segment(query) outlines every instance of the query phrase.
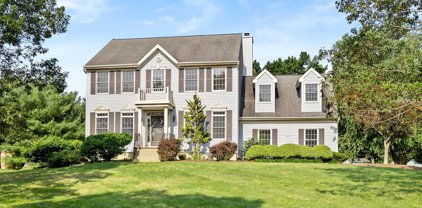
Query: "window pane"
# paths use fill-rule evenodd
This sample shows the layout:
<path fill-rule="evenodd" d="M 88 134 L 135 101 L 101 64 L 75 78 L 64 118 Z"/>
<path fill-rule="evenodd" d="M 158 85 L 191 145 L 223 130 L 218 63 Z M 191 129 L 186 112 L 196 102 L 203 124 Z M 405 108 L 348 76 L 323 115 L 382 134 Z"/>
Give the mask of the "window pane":
<path fill-rule="evenodd" d="M 213 116 L 212 120 L 213 124 L 213 138 L 222 139 L 226 138 L 225 137 L 225 112 L 213 112 Z"/>
<path fill-rule="evenodd" d="M 318 93 L 317 94 L 318 86 L 317 84 L 306 84 L 305 87 L 305 100 L 308 101 L 317 101 L 317 97 Z"/>
<path fill-rule="evenodd" d="M 154 70 L 153 71 L 153 90 L 156 91 L 163 91 L 165 86 L 164 79 L 164 70 L 162 69 L 156 69 Z"/>
<path fill-rule="evenodd" d="M 221 68 L 217 68 L 213 69 L 213 90 L 225 90 L 225 69 Z"/>
<path fill-rule="evenodd" d="M 125 92 L 134 92 L 134 71 L 122 71 L 122 91 Z"/>
<path fill-rule="evenodd" d="M 122 133 L 127 133 L 132 135 L 133 133 L 133 117 L 122 117 Z"/>
<path fill-rule="evenodd" d="M 186 91 L 197 91 L 197 76 L 198 70 L 196 69 L 186 69 L 185 72 L 185 85 Z"/>
<path fill-rule="evenodd" d="M 317 129 L 306 129 L 305 132 L 305 145 L 311 147 L 313 147 L 317 145 Z"/>
<path fill-rule="evenodd" d="M 108 93 L 108 72 L 97 72 L 97 93 Z"/>
<path fill-rule="evenodd" d="M 270 102 L 271 100 L 271 85 L 259 85 L 259 101 L 262 102 Z"/>
<path fill-rule="evenodd" d="M 103 116 L 104 114 L 97 114 L 96 123 L 96 130 L 97 134 L 106 133 L 108 130 L 108 118 Z M 107 116 L 107 114 L 106 113 L 105 116 Z"/>
<path fill-rule="evenodd" d="M 264 145 L 270 145 L 271 134 L 270 130 L 259 130 L 259 139 L 258 137 L 259 144 Z"/>

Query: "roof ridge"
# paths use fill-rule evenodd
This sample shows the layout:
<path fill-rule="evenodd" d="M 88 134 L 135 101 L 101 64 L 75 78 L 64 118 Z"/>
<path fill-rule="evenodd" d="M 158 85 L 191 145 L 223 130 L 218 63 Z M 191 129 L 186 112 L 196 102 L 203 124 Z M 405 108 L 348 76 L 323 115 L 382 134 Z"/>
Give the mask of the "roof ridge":
<path fill-rule="evenodd" d="M 242 35 L 242 33 L 228 33 L 226 34 L 215 34 L 197 35 L 188 35 L 174 36 L 170 36 L 152 37 L 148 37 L 130 38 L 114 38 L 111 40 L 126 40 L 143 39 L 151 39 L 166 38 L 170 38 L 187 37 L 191 37 L 208 36 L 217 36 L 234 35 Z"/>

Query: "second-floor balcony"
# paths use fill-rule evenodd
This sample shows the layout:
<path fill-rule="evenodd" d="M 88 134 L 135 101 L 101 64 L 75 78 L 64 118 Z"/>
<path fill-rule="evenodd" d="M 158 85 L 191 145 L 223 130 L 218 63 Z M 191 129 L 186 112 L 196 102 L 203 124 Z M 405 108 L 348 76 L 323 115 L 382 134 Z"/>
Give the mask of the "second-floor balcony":
<path fill-rule="evenodd" d="M 168 87 L 164 87 L 166 88 L 156 88 L 138 89 L 139 98 L 135 105 L 137 105 L 142 108 L 154 110 L 155 109 L 161 109 L 165 107 L 168 108 L 172 109 L 174 106 L 173 98 L 173 94 L 172 90 Z"/>

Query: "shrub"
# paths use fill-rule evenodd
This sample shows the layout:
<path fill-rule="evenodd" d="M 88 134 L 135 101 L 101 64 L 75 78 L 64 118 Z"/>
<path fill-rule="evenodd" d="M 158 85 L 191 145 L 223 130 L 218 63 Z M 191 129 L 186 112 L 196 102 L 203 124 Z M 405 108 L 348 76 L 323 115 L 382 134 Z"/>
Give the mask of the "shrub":
<path fill-rule="evenodd" d="M 314 152 L 314 157 L 315 159 L 319 159 L 323 161 L 324 162 L 330 161 L 333 157 L 333 154 L 330 148 L 324 145 L 317 145 L 312 148 L 313 154 Z"/>
<path fill-rule="evenodd" d="M 5 163 L 6 169 L 21 169 L 24 165 L 26 161 L 23 157 L 6 157 L 5 159 Z"/>
<path fill-rule="evenodd" d="M 96 162 L 101 159 L 107 161 L 109 161 L 119 155 L 123 153 L 125 149 L 124 147 L 129 144 L 132 140 L 132 136 L 128 134 L 112 133 L 104 133 L 106 134 L 91 135 L 86 138 L 81 148 L 81 154 L 92 162 Z"/>
<path fill-rule="evenodd" d="M 270 160 L 268 161 L 281 159 L 285 160 L 286 159 L 303 159 L 311 161 L 314 160 L 319 160 L 325 162 L 329 161 L 333 158 L 333 154 L 329 148 L 329 147 L 323 145 L 319 145 L 312 148 L 306 146 L 302 146 L 295 144 L 285 144 L 280 146 L 266 145 L 267 146 L 260 145 L 256 145 L 251 147 L 246 153 L 245 157 L 249 160 Z"/>
<path fill-rule="evenodd" d="M 181 143 L 179 140 L 175 139 L 164 139 L 162 140 L 161 140 L 158 146 L 158 153 L 161 161 L 174 161 L 180 151 L 180 147 Z"/>
<path fill-rule="evenodd" d="M 53 155 L 63 151 L 71 152 L 75 152 L 79 153 L 82 142 L 78 140 L 66 140 L 62 138 L 55 136 L 46 136 L 36 141 L 29 147 L 25 153 L 25 157 L 32 162 L 39 162 L 43 166 L 45 165 L 50 166 L 49 161 Z M 59 167 L 58 165 L 54 167 Z"/>
<path fill-rule="evenodd" d="M 333 161 L 340 163 L 341 163 L 347 160 L 348 159 L 350 158 L 345 154 L 337 152 L 333 152 Z"/>
<path fill-rule="evenodd" d="M 74 151 L 68 150 L 61 150 L 63 151 L 53 153 L 51 157 L 49 159 L 47 163 L 48 167 L 62 167 L 69 166 L 73 164 L 77 164 L 80 163 L 81 156 L 80 151 L 72 150 Z"/>
<path fill-rule="evenodd" d="M 225 141 L 218 144 L 214 145 L 210 147 L 210 151 L 212 155 L 213 158 L 214 156 L 217 160 L 218 161 L 224 160 L 228 160 L 236 153 L 237 149 L 237 144 L 233 142 Z"/>

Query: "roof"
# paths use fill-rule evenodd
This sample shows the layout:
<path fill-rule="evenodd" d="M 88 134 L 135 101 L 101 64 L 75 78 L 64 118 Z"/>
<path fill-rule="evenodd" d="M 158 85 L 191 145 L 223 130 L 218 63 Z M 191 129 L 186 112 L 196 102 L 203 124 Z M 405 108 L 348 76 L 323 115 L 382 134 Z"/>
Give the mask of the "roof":
<path fill-rule="evenodd" d="M 280 75 L 275 77 L 278 81 L 276 84 L 275 112 L 255 112 L 255 108 L 254 87 L 253 81 L 254 77 L 250 76 L 244 77 L 244 80 L 242 88 L 242 95 L 244 99 L 242 99 L 243 104 L 243 108 L 241 110 L 241 117 L 266 117 L 289 118 L 327 118 L 327 114 L 324 112 L 301 112 L 300 88 L 296 88 L 296 84 L 301 76 L 301 75 Z"/>
<path fill-rule="evenodd" d="M 242 33 L 237 33 L 235 34 L 201 35 L 191 36 L 160 37 L 150 38 L 117 39 L 113 39 L 90 60 L 85 66 L 108 65 L 115 65 L 136 64 L 149 52 L 158 45 L 160 46 L 179 62 L 208 62 L 231 61 L 239 61 L 239 56 L 241 47 Z"/>

